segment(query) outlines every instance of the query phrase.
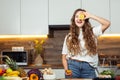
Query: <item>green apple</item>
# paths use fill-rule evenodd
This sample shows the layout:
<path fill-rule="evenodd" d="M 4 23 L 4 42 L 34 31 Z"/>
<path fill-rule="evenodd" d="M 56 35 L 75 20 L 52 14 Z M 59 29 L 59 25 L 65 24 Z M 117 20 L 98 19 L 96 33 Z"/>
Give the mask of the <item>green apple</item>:
<path fill-rule="evenodd" d="M 9 73 L 13 71 L 11 68 L 8 68 L 6 71 L 6 73 Z"/>

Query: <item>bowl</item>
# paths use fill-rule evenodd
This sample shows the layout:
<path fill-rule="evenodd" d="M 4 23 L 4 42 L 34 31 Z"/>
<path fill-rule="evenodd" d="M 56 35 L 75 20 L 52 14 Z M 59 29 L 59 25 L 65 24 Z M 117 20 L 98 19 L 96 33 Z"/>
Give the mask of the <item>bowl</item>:
<path fill-rule="evenodd" d="M 9 66 L 5 64 L 0 64 L 0 68 L 3 69 L 7 69 Z"/>
<path fill-rule="evenodd" d="M 114 72 L 115 73 L 117 71 L 118 67 L 116 66 L 98 66 L 97 69 L 99 73 L 105 70 L 110 70 Z"/>
<path fill-rule="evenodd" d="M 99 75 L 102 73 L 104 72 L 102 71 L 110 71 L 111 73 L 111 77 L 114 77 L 116 74 L 118 67 L 116 66 L 98 66 L 97 71 Z"/>
<path fill-rule="evenodd" d="M 44 80 L 47 80 L 52 79 L 52 80 L 56 79 L 56 78 L 55 74 L 50 75 L 46 74 L 43 75 Z"/>

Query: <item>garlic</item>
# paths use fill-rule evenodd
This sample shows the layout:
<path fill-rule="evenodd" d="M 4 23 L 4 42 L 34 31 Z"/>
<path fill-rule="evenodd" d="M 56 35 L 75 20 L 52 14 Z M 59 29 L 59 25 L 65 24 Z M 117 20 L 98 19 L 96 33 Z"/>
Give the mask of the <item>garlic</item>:
<path fill-rule="evenodd" d="M 53 68 L 45 68 L 43 71 L 42 69 L 42 73 L 46 75 L 53 75 L 54 73 L 52 69 Z"/>

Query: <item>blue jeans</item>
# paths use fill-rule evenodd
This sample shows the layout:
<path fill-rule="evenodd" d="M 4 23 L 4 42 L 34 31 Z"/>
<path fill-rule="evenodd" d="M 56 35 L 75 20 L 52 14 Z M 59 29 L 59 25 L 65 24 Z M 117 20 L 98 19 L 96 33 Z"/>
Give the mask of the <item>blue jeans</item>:
<path fill-rule="evenodd" d="M 89 63 L 85 62 L 80 62 L 73 60 L 69 59 L 71 60 L 68 60 L 68 67 L 71 71 L 72 69 L 72 76 L 69 76 L 65 75 L 66 78 L 95 78 L 96 77 L 95 68 L 90 65 Z"/>

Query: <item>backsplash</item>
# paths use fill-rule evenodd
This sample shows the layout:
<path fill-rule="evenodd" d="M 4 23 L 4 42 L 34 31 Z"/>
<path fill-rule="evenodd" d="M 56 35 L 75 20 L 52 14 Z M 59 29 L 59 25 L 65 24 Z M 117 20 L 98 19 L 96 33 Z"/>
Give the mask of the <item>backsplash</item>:
<path fill-rule="evenodd" d="M 20 47 L 24 48 L 24 51 L 27 51 L 28 55 L 28 58 L 29 62 L 28 60 L 29 63 L 27 64 L 32 64 L 33 60 L 34 62 L 35 52 L 34 48 L 35 44 L 34 41 L 36 40 L 41 41 L 42 40 L 46 40 L 46 38 L 4 38 L 6 39 L 2 38 L 0 40 L 0 53 L 3 51 L 12 51 L 13 46 L 15 48 L 16 47 Z M 23 50 L 23 49 L 22 48 L 22 50 Z M 19 51 L 19 50 L 18 49 L 18 51 Z M 43 56 L 43 55 L 42 54 L 42 56 Z"/>
<path fill-rule="evenodd" d="M 98 49 L 100 60 L 101 65 L 103 65 L 104 62 L 105 66 L 111 66 L 112 64 L 112 66 L 116 65 L 120 66 L 120 34 L 119 36 L 113 35 L 115 36 L 110 35 L 112 36 L 103 36 L 99 38 Z"/>
<path fill-rule="evenodd" d="M 61 53 L 62 51 L 62 47 L 65 35 L 68 33 L 68 30 L 55 30 L 54 33 L 54 37 L 50 38 L 44 39 L 45 40 L 45 44 L 43 45 L 44 49 L 44 54 L 43 52 L 42 56 L 44 60 L 44 64 L 56 65 L 59 66 L 57 67 L 62 66 L 62 62 L 61 57 L 62 57 Z M 103 61 L 105 61 L 104 63 L 105 66 L 116 65 L 120 65 L 120 36 L 118 37 L 101 37 L 97 40 L 99 40 L 98 45 L 98 50 L 100 61 L 100 65 L 102 65 L 103 63 Z M 34 53 L 34 49 L 33 44 L 34 46 L 34 40 L 38 40 L 40 41 L 43 39 L 39 38 L 12 38 L 14 39 L 11 38 L 7 39 L 0 39 L 0 52 L 4 50 L 12 50 L 12 47 L 22 47 L 20 46 L 24 47 L 25 50 L 28 51 L 29 59 L 29 64 L 32 64 L 33 61 L 35 56 Z"/>

